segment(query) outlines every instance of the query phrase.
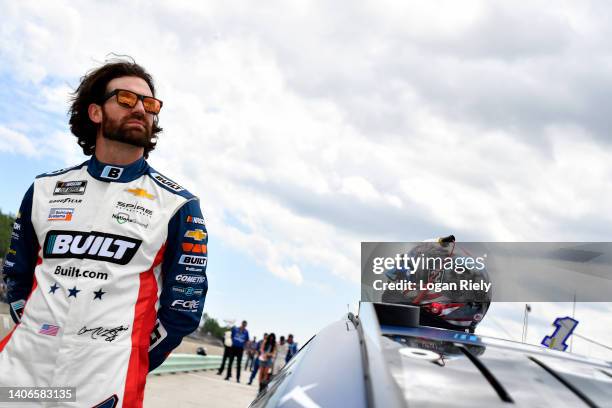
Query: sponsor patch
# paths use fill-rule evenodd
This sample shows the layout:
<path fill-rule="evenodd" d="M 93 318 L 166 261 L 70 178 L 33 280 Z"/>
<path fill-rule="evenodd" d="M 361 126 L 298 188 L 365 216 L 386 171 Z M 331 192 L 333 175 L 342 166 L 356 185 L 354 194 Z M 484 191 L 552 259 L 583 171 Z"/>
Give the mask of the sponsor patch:
<path fill-rule="evenodd" d="M 48 218 L 49 221 L 71 221 L 73 216 L 74 210 L 73 208 L 51 208 L 50 211 Z"/>
<path fill-rule="evenodd" d="M 107 179 L 116 180 L 120 178 L 124 169 L 120 167 L 116 167 L 108 165 L 106 166 L 105 166 L 101 174 L 101 177 Z"/>
<path fill-rule="evenodd" d="M 150 344 L 149 351 L 150 351 L 156 346 L 164 339 L 167 337 L 167 332 L 159 320 L 157 320 L 152 332 L 151 331 L 150 340 Z"/>
<path fill-rule="evenodd" d="M 194 230 L 189 230 L 185 233 L 184 237 L 193 239 L 196 241 L 202 241 L 207 237 L 207 233 L 205 232 L 201 229 L 196 229 Z"/>
<path fill-rule="evenodd" d="M 10 267 L 10 268 L 14 267 L 15 264 L 13 264 L 15 263 L 7 260 L 6 259 L 4 263 L 6 267 Z"/>
<path fill-rule="evenodd" d="M 136 224 L 143 227 L 144 228 L 148 228 L 148 224 L 143 223 L 137 220 L 130 217 L 129 214 L 120 212 L 112 215 L 112 218 L 116 220 L 119 224 L 131 223 Z"/>
<path fill-rule="evenodd" d="M 158 173 L 151 173 L 152 177 L 163 185 L 174 191 L 179 192 L 184 190 L 185 189 L 173 181 L 163 176 Z"/>
<path fill-rule="evenodd" d="M 68 171 L 69 170 L 73 168 L 74 167 L 66 167 L 68 168 L 64 168 L 57 170 L 53 171 L 49 171 L 49 172 L 43 174 L 48 176 L 50 175 L 53 175 Z"/>
<path fill-rule="evenodd" d="M 80 180 L 78 181 L 59 181 L 57 182 L 54 190 L 53 195 L 66 195 L 77 194 L 82 195 L 85 193 L 87 182 L 86 180 Z"/>
<path fill-rule="evenodd" d="M 13 231 L 20 231 L 21 229 L 21 224 L 20 224 L 16 222 L 15 222 L 13 226 Z"/>
<path fill-rule="evenodd" d="M 200 284 L 206 282 L 206 276 L 197 275 L 181 274 L 180 274 L 175 277 L 175 280 L 178 282 L 190 284 Z"/>
<path fill-rule="evenodd" d="M 12 302 L 10 305 L 13 310 L 13 311 L 17 312 L 25 307 L 25 300 L 17 300 L 19 301 Z"/>
<path fill-rule="evenodd" d="M 92 407 L 93 408 L 116 408 L 118 405 L 119 400 L 118 395 L 114 394 L 108 398 L 107 399 Z"/>
<path fill-rule="evenodd" d="M 203 256 L 198 256 L 182 254 L 179 260 L 179 264 L 183 265 L 187 265 L 206 266 L 207 262 L 207 257 Z"/>
<path fill-rule="evenodd" d="M 81 269 L 73 266 L 65 267 L 60 266 L 56 266 L 54 273 L 56 275 L 68 277 L 73 278 L 78 278 L 82 277 L 86 278 L 95 279 L 108 280 L 108 273 L 104 272 L 100 272 L 88 270 L 81 271 Z"/>
<path fill-rule="evenodd" d="M 132 189 L 127 189 L 126 191 L 132 194 L 137 197 L 142 197 L 147 198 L 152 200 L 156 197 L 155 196 L 147 192 L 147 190 L 139 188 L 136 188 Z"/>
<path fill-rule="evenodd" d="M 198 268 L 190 267 L 186 266 L 185 269 L 186 271 L 191 272 L 199 273 L 203 272 L 203 270 L 202 268 Z"/>
<path fill-rule="evenodd" d="M 198 244 L 183 242 L 182 244 L 182 248 L 184 252 L 198 253 L 202 253 L 206 254 L 207 252 L 207 245 L 205 244 Z"/>
<path fill-rule="evenodd" d="M 45 323 L 40 327 L 39 333 L 44 335 L 55 336 L 58 334 L 60 327 L 58 326 L 53 325 Z"/>
<path fill-rule="evenodd" d="M 173 286 L 172 289 L 173 292 L 184 294 L 186 296 L 201 296 L 203 292 L 203 289 L 199 288 L 199 289 L 191 287 Z"/>
<path fill-rule="evenodd" d="M 205 221 L 204 218 L 198 217 L 188 216 L 187 215 L 186 222 L 191 223 L 202 225 L 205 225 Z"/>
<path fill-rule="evenodd" d="M 66 198 L 62 198 L 64 199 L 53 199 L 49 200 L 49 204 L 78 204 L 82 203 L 82 199 Z"/>
<path fill-rule="evenodd" d="M 24 309 L 25 304 L 25 300 L 21 299 L 10 303 L 10 305 L 13 319 L 19 322 L 21 321 L 21 319 Z"/>
<path fill-rule="evenodd" d="M 88 259 L 104 261 L 122 265 L 125 265 L 130 262 L 143 241 L 131 238 L 117 235 L 98 232 L 88 232 L 72 231 L 52 230 L 47 233 L 44 243 L 44 250 L 43 254 L 45 258 L 65 258 Z"/>
<path fill-rule="evenodd" d="M 139 204 L 138 202 L 133 203 L 129 203 L 121 201 L 119 201 L 115 204 L 115 208 L 122 212 L 127 212 L 132 214 L 145 216 L 150 218 L 153 214 L 152 210 Z"/>
<path fill-rule="evenodd" d="M 177 310 L 183 310 L 193 312 L 197 312 L 198 307 L 200 302 L 199 300 L 189 300 L 177 299 L 172 302 L 171 307 L 172 309 Z"/>

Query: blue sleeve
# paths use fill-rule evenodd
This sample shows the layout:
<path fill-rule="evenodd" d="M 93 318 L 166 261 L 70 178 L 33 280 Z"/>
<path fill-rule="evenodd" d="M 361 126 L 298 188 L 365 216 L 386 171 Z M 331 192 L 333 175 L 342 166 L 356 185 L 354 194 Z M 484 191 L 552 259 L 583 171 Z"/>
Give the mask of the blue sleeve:
<path fill-rule="evenodd" d="M 208 288 L 208 283 L 206 275 L 208 237 L 203 217 L 197 200 L 191 200 L 186 203 L 173 217 L 169 223 L 167 245 L 162 266 L 162 288 L 156 325 L 151 336 L 151 345 L 149 351 L 149 372 L 161 365 L 171 351 L 179 345 L 184 337 L 196 330 L 199 325 Z"/>
<path fill-rule="evenodd" d="M 26 301 L 32 289 L 38 249 L 38 241 L 33 226 L 31 218 L 34 184 L 32 184 L 25 194 L 15 221 L 11 235 L 11 244 L 7 255 L 4 262 L 3 272 L 5 281 L 7 285 L 7 299 L 10 306 L 10 314 L 15 323 L 20 323 L 21 317 Z"/>

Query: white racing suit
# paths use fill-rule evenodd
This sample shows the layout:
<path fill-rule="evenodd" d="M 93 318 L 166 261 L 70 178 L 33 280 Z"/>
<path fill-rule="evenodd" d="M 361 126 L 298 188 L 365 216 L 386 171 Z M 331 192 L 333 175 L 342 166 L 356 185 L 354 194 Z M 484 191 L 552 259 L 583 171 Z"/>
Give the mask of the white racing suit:
<path fill-rule="evenodd" d="M 179 345 L 183 337 L 198 328 L 208 285 L 206 276 L 207 254 L 207 234 L 198 199 L 183 188 L 155 171 L 142 159 L 127 166 L 106 165 L 93 158 L 76 167 L 38 176 L 24 197 L 12 234 L 11 246 L 4 265 L 11 314 L 17 325 L 0 343 L 0 386 L 37 387 L 76 387 L 76 402 L 29 402 L 24 406 L 141 407 L 147 373 L 162 363 L 172 349 Z"/>

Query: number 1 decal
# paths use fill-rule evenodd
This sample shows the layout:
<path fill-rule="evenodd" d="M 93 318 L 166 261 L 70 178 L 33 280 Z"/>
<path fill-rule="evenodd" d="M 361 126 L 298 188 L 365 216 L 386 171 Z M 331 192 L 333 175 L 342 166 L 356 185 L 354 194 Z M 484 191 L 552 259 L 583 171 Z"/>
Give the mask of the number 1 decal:
<path fill-rule="evenodd" d="M 551 336 L 545 336 L 541 343 L 543 345 L 552 349 L 563 351 L 565 351 L 568 346 L 566 342 L 573 332 L 575 328 L 579 322 L 576 320 L 566 316 L 567 317 L 558 318 L 554 321 L 553 325 L 557 327 L 554 332 Z"/>

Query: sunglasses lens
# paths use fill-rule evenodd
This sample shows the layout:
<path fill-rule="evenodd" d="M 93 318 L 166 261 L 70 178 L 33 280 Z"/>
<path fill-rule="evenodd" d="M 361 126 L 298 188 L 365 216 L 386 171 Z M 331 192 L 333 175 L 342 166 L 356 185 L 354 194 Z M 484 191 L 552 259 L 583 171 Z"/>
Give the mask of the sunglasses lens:
<path fill-rule="evenodd" d="M 161 103 L 159 100 L 152 98 L 145 97 L 143 100 L 143 105 L 146 112 L 153 114 L 158 114 L 161 108 Z"/>
<path fill-rule="evenodd" d="M 117 102 L 121 105 L 126 106 L 132 108 L 136 105 L 138 99 L 137 95 L 131 92 L 122 90 L 117 93 Z"/>

